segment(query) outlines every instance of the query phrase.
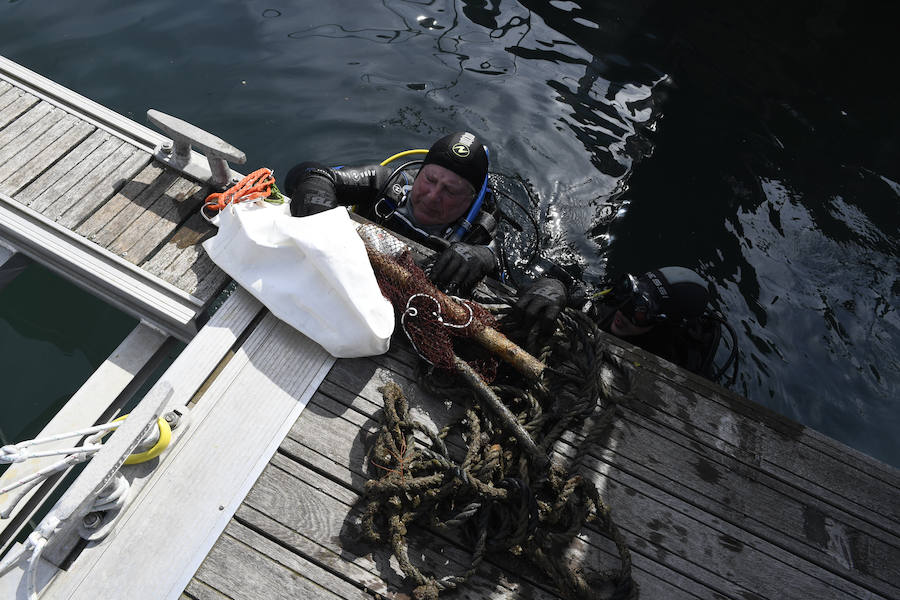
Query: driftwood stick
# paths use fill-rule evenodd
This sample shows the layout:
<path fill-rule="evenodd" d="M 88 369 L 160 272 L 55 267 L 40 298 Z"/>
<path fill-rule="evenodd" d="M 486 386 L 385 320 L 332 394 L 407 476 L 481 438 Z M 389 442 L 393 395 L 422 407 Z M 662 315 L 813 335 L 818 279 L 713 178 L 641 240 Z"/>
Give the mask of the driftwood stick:
<path fill-rule="evenodd" d="M 519 422 L 511 411 L 484 381 L 478 373 L 467 363 L 458 357 L 454 356 L 454 365 L 457 370 L 469 383 L 489 409 L 499 420 L 501 427 L 506 430 L 518 441 L 529 455 L 533 457 L 539 467 L 545 467 L 549 462 L 547 455 L 541 451 L 529 434 Z"/>
<path fill-rule="evenodd" d="M 532 379 L 538 379 L 545 368 L 545 364 L 515 344 L 498 331 L 490 327 L 483 327 L 472 336 L 478 343 L 523 374 Z M 370 247 L 367 242 L 367 248 L 373 268 L 379 276 L 404 285 L 413 277 L 405 268 L 389 257 Z M 428 293 L 439 303 L 442 314 L 446 315 L 455 322 L 462 323 L 468 320 L 469 312 L 460 304 L 435 288 Z"/>

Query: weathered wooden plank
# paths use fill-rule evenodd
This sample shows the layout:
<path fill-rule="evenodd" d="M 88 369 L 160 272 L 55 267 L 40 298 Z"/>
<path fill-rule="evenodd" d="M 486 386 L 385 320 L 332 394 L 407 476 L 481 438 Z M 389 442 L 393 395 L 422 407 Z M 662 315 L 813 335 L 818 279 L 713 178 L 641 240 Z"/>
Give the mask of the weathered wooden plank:
<path fill-rule="evenodd" d="M 60 158 L 68 153 L 90 135 L 96 128 L 92 125 L 84 121 L 78 120 L 73 127 L 47 145 L 9 176 L 0 186 L 0 190 L 14 197 L 17 192 L 39 176 L 47 169 L 58 162 Z M 10 161 L 3 167 L 5 168 L 16 161 Z"/>
<path fill-rule="evenodd" d="M 816 564 L 837 570 L 845 577 L 876 587 L 874 579 L 848 569 L 845 547 L 867 548 L 862 557 L 866 560 L 857 568 L 863 572 L 877 572 L 890 581 L 900 579 L 893 564 L 898 551 L 891 545 L 896 539 L 805 493 L 738 464 L 722 448 L 721 440 L 711 439 L 693 429 L 692 437 L 654 425 L 654 420 L 625 411 L 626 419 L 618 422 L 629 426 L 630 438 L 637 440 L 633 445 L 619 439 L 615 449 L 615 459 L 641 469 L 641 479 L 653 482 L 662 489 L 678 489 L 680 497 L 686 497 L 713 516 L 727 521 L 739 513 L 740 524 L 767 540 L 786 547 Z M 376 373 L 371 382 L 362 385 L 372 368 L 359 367 L 362 378 L 355 375 L 352 369 L 340 369 L 350 361 L 339 361 L 320 390 L 326 393 L 331 382 L 364 396 L 374 403 L 380 398 L 376 388 L 389 372 Z M 815 537 L 819 545 L 809 539 L 810 528 L 813 523 L 828 523 L 829 536 L 818 526 Z M 649 390 L 639 385 L 636 394 L 642 398 Z M 375 357 L 372 361 L 388 363 L 390 357 Z M 352 406 L 364 411 L 366 407 L 354 401 Z M 854 544 L 841 544 L 839 540 L 854 540 Z M 638 383 L 647 382 L 645 378 L 637 377 Z"/>
<path fill-rule="evenodd" d="M 284 440 L 282 447 L 285 457 L 274 457 L 272 463 L 317 490 L 328 490 L 331 497 L 338 499 L 350 509 L 356 502 L 366 479 L 347 465 L 355 460 L 361 462 L 362 452 L 347 459 L 340 457 L 341 451 L 330 458 L 310 448 L 310 444 L 297 442 L 292 436 Z M 642 598 L 687 598 L 710 597 L 713 591 L 705 585 L 684 577 L 677 572 L 657 564 L 653 559 L 635 553 L 633 557 L 636 577 L 642 589 Z M 323 423 L 342 420 L 338 416 L 315 405 L 315 396 L 303 418 L 310 421 L 306 435 L 301 436 L 305 441 L 314 438 L 324 440 L 325 444 L 312 444 L 320 448 L 333 440 L 333 430 L 322 428 Z M 604 540 L 599 546 L 590 548 L 589 553 L 597 552 L 588 571 L 616 564 L 617 556 L 611 543 Z M 549 588 L 533 587 L 534 581 L 526 573 L 517 571 L 518 575 L 510 578 L 506 587 L 521 589 L 523 578 L 532 583 L 526 586 L 531 594 L 553 595 L 552 584 L 545 580 L 541 583 Z M 489 581 L 496 579 L 496 569 L 512 568 L 504 561 L 492 556 L 479 572 Z M 267 512 L 281 522 L 290 524 L 298 519 L 306 521 L 306 517 L 283 515 L 279 512 Z M 390 585 L 405 589 L 405 584 L 395 583 L 387 569 L 380 567 L 375 573 L 387 578 Z M 340 481 L 346 487 L 338 489 L 319 478 L 318 472 L 328 473 L 328 479 Z M 385 548 L 377 546 L 365 548 L 375 556 L 387 552 Z M 354 562 L 364 566 L 370 555 L 355 555 Z M 464 562 L 465 551 L 456 550 L 456 562 Z M 297 528 L 301 534 L 308 535 L 309 527 Z M 324 540 L 319 543 L 337 543 L 333 534 L 330 540 Z M 312 415 L 321 415 L 322 419 L 312 423 Z M 341 547 L 345 557 L 349 554 L 345 543 Z M 281 485 L 283 489 L 294 488 L 297 484 Z M 353 445 L 364 446 L 358 438 Z M 439 537 L 431 545 L 440 545 Z M 428 545 L 424 545 L 423 552 L 428 552 Z M 386 564 L 386 560 L 379 560 L 378 564 Z M 305 465 L 312 467 L 310 472 Z"/>
<path fill-rule="evenodd" d="M 101 206 L 95 212 L 76 228 L 76 232 L 92 240 L 102 247 L 106 247 L 135 219 L 154 201 L 178 179 L 178 174 L 157 163 L 153 162 L 142 169 L 135 177 L 130 180 L 111 198 Z"/>
<path fill-rule="evenodd" d="M 123 144 L 120 140 L 110 141 L 111 135 L 103 130 L 96 130 L 95 132 L 24 188 L 18 191 L 14 196 L 17 201 L 41 212 L 88 172 L 107 157 L 116 148 Z"/>
<path fill-rule="evenodd" d="M 182 180 L 177 172 L 167 169 L 146 189 L 123 206 L 109 221 L 104 224 L 92 235 L 95 242 L 107 248 L 111 246 L 118 237 L 136 222 L 142 216 L 148 213 L 157 202 L 168 193 L 168 190 Z M 112 200 L 90 218 L 101 219 L 105 208 L 112 208 Z M 83 226 L 83 231 L 91 225 L 87 221 Z M 156 215 L 151 214 L 150 219 L 155 219 Z"/>
<path fill-rule="evenodd" d="M 37 177 L 49 166 L 65 153 L 85 138 L 95 127 L 70 115 L 66 115 L 51 128 L 17 153 L 0 167 L 0 191 L 12 196 L 29 182 Z"/>
<path fill-rule="evenodd" d="M 13 100 L 0 111 L 0 134 L 4 134 L 9 128 L 10 123 L 16 123 L 20 116 L 27 112 L 40 102 L 40 99 L 31 94 L 25 93 L 17 89 L 12 92 L 13 96 Z M 5 144 L 4 138 L 0 136 L 0 145 Z"/>
<path fill-rule="evenodd" d="M 0 166 L 27 149 L 30 144 L 37 140 L 67 115 L 63 110 L 45 104 L 40 104 L 8 127 L 0 132 Z M 43 109 L 46 105 L 49 109 Z"/>
<path fill-rule="evenodd" d="M 8 92 L 13 89 L 12 85 L 6 81 L 0 80 L 0 110 L 2 110 L 7 104 L 13 100 L 11 97 L 8 101 L 5 97 Z"/>
<path fill-rule="evenodd" d="M 206 222 L 198 212 L 190 217 L 176 232 L 169 241 L 144 264 L 142 265 L 144 269 L 174 284 L 183 273 L 188 270 L 202 250 L 200 244 L 206 239 L 215 235 L 217 230 Z"/>
<path fill-rule="evenodd" d="M 329 478 L 340 482 L 360 494 L 369 475 L 365 471 L 365 453 L 371 436 L 378 427 L 374 420 L 362 418 L 366 421 L 361 425 L 356 411 L 343 411 L 339 404 L 318 393 L 311 402 L 304 424 L 298 422 L 289 437 L 282 444 L 282 449 L 287 455 L 311 466 L 316 470 L 329 473 Z M 602 541 L 600 545 L 593 548 L 607 558 L 591 563 L 594 569 L 608 567 L 617 563 L 609 558 L 615 555 L 611 543 Z M 646 562 L 643 567 L 656 573 L 656 566 Z M 658 578 L 669 582 L 672 578 L 670 573 Z M 504 562 L 502 558 L 494 556 L 490 560 Z M 692 584 L 686 584 L 686 589 L 692 589 Z"/>
<path fill-rule="evenodd" d="M 357 540 L 357 520 L 362 514 L 358 494 L 283 456 L 275 455 L 271 464 L 259 479 L 235 517 L 262 531 L 329 569 L 340 571 L 358 586 L 390 598 L 402 598 L 409 586 L 388 549 L 382 545 L 373 545 Z M 482 570 L 455 593 L 454 597 L 469 599 L 527 597 L 550 599 L 556 595 L 529 584 L 501 584 L 509 576 L 492 564 L 486 564 Z M 470 552 L 445 539 L 435 538 L 431 547 L 424 547 L 414 560 L 428 571 L 443 573 L 461 573 L 471 564 Z"/>
<path fill-rule="evenodd" d="M 57 202 L 44 213 L 48 216 L 53 215 L 59 224 L 73 230 L 108 199 L 130 181 L 132 177 L 150 162 L 151 156 L 147 153 L 126 143 L 121 149 L 126 156 L 123 161 L 111 170 L 103 166 L 93 171 L 61 198 L 63 202 Z M 113 155 L 119 155 L 118 149 Z M 71 201 L 75 197 L 78 201 Z"/>
<path fill-rule="evenodd" d="M 177 280 L 176 284 L 180 289 L 190 290 L 194 296 L 206 302 L 216 296 L 231 280 L 230 276 L 213 263 L 210 257 L 200 247 L 200 252 L 194 265 Z"/>
<path fill-rule="evenodd" d="M 231 278 L 213 263 L 201 246 L 202 241 L 214 235 L 217 231 L 203 219 L 196 211 L 171 237 L 166 244 L 141 265 L 147 271 L 190 293 L 206 303 L 222 290 Z"/>
<path fill-rule="evenodd" d="M 229 597 L 214 589 L 205 583 L 194 579 L 189 584 L 180 598 L 180 600 L 231 600 Z"/>
<path fill-rule="evenodd" d="M 706 578 L 705 569 L 711 569 L 727 578 L 731 583 L 759 593 L 768 598 L 789 597 L 831 597 L 862 598 L 883 597 L 872 593 L 878 585 L 861 585 L 833 571 L 752 533 L 753 517 L 736 512 L 725 520 L 684 499 L 676 485 L 659 488 L 630 473 L 631 465 L 612 453 L 604 462 L 591 455 L 586 460 L 586 466 L 593 469 L 595 481 L 609 505 L 613 507 L 613 517 L 638 550 L 656 554 L 660 561 L 683 572 L 697 571 L 699 577 Z M 600 468 L 607 472 L 603 475 L 596 473 Z M 765 581 L 758 580 L 765 573 Z"/>
<path fill-rule="evenodd" d="M 336 600 L 343 598 L 371 599 L 371 597 L 362 593 L 346 596 L 334 591 L 341 591 L 337 578 L 279 547 L 262 537 L 249 531 L 237 524 L 232 523 L 216 545 L 210 552 L 197 574 L 198 579 L 231 598 L 264 598 L 276 600 L 295 600 L 299 598 L 332 598 Z M 260 550 L 278 555 L 287 565 L 270 560 Z M 236 534 L 245 539 L 237 539 Z"/>
<path fill-rule="evenodd" d="M 736 527 L 730 531 L 729 535 L 740 543 L 755 544 L 766 548 L 768 552 L 778 554 L 782 556 L 783 560 L 788 561 L 792 560 L 789 554 L 777 549 L 777 547 L 766 541 L 751 534 L 749 534 Z M 846 588 L 844 593 L 854 593 L 859 597 L 865 597 L 866 592 L 860 591 L 860 588 L 854 584 L 845 583 L 841 577 L 838 577 L 826 572 L 819 574 L 820 568 L 812 564 L 807 564 L 805 560 L 801 560 L 803 570 L 810 574 L 818 574 L 822 577 L 831 581 L 830 585 L 835 585 Z M 659 449 L 658 444 L 649 444 L 650 447 L 656 450 L 641 458 L 636 458 L 633 462 L 635 464 L 642 464 L 646 463 L 653 464 L 654 459 L 655 461 L 671 460 L 675 464 L 684 464 L 684 460 L 679 460 L 678 453 L 667 447 L 663 449 Z M 736 489 L 731 495 L 737 495 L 753 497 L 757 488 L 750 489 L 746 489 L 748 483 L 740 480 L 729 486 L 725 486 L 726 494 L 728 489 Z M 618 453 L 627 452 L 627 448 L 634 446 L 640 448 L 647 443 L 641 437 L 633 444 L 629 444 L 627 440 L 618 440 L 616 450 Z M 871 564 L 871 566 L 882 570 L 887 573 L 887 577 L 891 577 L 891 567 L 877 560 Z M 739 519 L 740 523 L 746 526 L 748 521 L 747 517 L 750 516 L 744 511 L 738 511 L 736 514 L 740 515 Z M 353 413 L 349 411 L 341 411 L 339 408 L 337 414 L 341 414 L 344 419 L 349 419 L 353 420 Z M 332 456 L 328 453 L 333 451 L 332 448 L 319 449 L 319 451 L 337 461 L 338 457 Z M 879 550 L 877 548 L 877 540 L 875 540 L 876 546 L 876 552 L 887 551 L 888 558 L 891 555 L 890 548 L 884 547 Z M 664 489 L 672 488 L 672 482 L 665 481 L 660 484 Z M 710 518 L 719 519 L 715 514 L 709 515 L 704 508 L 700 513 Z M 864 546 L 872 542 L 873 539 L 864 537 L 860 539 L 866 539 L 869 541 L 860 541 L 859 543 Z M 867 587 L 877 587 L 870 577 L 867 583 Z M 319 426 L 326 432 L 326 428 L 334 424 L 320 424 Z M 306 417 L 311 420 L 316 411 L 312 411 Z M 318 396 L 313 401 L 318 404 L 321 400 Z M 800 575 L 791 572 L 790 577 L 796 576 L 800 577 Z M 353 404 L 358 409 L 363 407 L 363 405 Z M 358 388 L 358 383 L 350 386 L 355 389 Z M 330 434 L 338 437 L 343 434 L 335 433 Z M 644 532 L 644 538 L 649 539 L 647 532 Z M 709 500 L 701 500 L 700 505 L 704 501 L 709 505 Z M 365 386 L 370 390 L 374 387 L 378 386 Z M 290 437 L 297 440 L 293 432 Z M 682 479 L 686 476 L 683 472 L 680 476 Z M 843 575 L 849 575 L 845 569 Z M 620 460 L 617 453 L 615 460 Z M 432 413 L 431 406 L 427 412 Z M 362 457 L 354 457 L 361 461 Z M 799 519 L 802 527 L 803 519 Z M 676 473 L 673 477 L 679 477 Z M 756 484 L 760 489 L 763 487 Z M 634 435 L 632 439 L 637 439 Z M 632 460 L 627 463 L 632 464 Z M 688 474 L 688 479 L 692 476 Z M 695 493 L 694 497 L 699 497 Z M 797 502 L 792 503 L 797 506 Z M 641 477 L 645 479 L 646 475 Z M 343 435 L 347 435 L 346 431 Z M 668 457 L 672 455 L 671 459 Z"/>
<path fill-rule="evenodd" d="M 109 250 L 125 257 L 134 264 L 140 264 L 175 231 L 179 224 L 183 222 L 202 202 L 200 195 L 202 189 L 200 185 L 188 179 L 180 178 L 140 216 L 135 220 L 108 246 Z"/>
<path fill-rule="evenodd" d="M 668 427 L 691 437 L 706 436 L 703 440 L 752 470 L 760 470 L 788 484 L 842 508 L 854 516 L 891 531 L 894 536 L 900 535 L 900 507 L 896 501 L 900 490 L 896 471 L 871 459 L 864 462 L 848 452 L 846 456 L 836 456 L 812 437 L 814 432 L 759 406 L 747 407 L 748 401 L 737 397 L 721 388 L 704 388 L 698 385 L 683 385 L 661 376 L 655 369 L 651 372 L 652 388 L 639 395 L 645 416 L 666 423 Z M 647 368 L 649 361 L 643 361 L 638 373 Z"/>
<path fill-rule="evenodd" d="M 74 126 L 79 119 L 58 109 L 53 109 L 50 113 L 26 130 L 4 147 L 0 148 L 0 181 L 7 178 L 47 146 L 53 142 Z"/>
<path fill-rule="evenodd" d="M 693 578 L 703 582 L 729 597 L 737 597 L 753 589 L 753 585 L 739 586 L 727 579 L 719 577 L 715 561 L 722 559 L 713 553 L 720 548 L 719 538 L 712 537 L 713 547 L 708 545 L 697 551 L 695 558 L 704 564 L 700 570 L 688 559 L 665 548 L 663 553 L 658 547 L 661 540 L 654 531 L 633 531 L 630 527 L 630 519 L 623 520 L 617 498 L 610 501 L 617 522 L 626 534 L 635 552 L 659 560 L 665 559 L 665 564 L 677 572 L 689 574 Z M 341 421 L 352 416 L 352 411 L 340 412 L 341 418 L 334 414 L 328 419 L 314 424 L 306 434 L 295 437 L 296 431 L 291 434 L 291 441 L 302 438 L 301 446 L 314 446 L 316 453 L 329 460 L 342 462 L 345 470 L 336 470 L 320 463 L 319 468 L 326 468 L 333 475 L 347 472 L 348 482 L 360 490 L 366 476 L 362 471 L 364 442 L 366 431 L 360 432 L 354 442 L 354 447 L 347 451 L 346 447 L 340 445 L 340 440 L 349 437 L 355 424 L 349 426 L 349 430 L 342 431 Z M 587 537 L 594 544 L 603 544 L 603 538 L 586 530 Z M 320 413 L 311 405 L 304 418 L 310 421 Z M 777 575 L 779 569 L 769 564 L 769 560 L 764 558 L 765 568 L 774 571 L 773 576 Z M 326 442 L 320 446 L 315 440 L 324 438 Z M 793 579 L 795 574 L 790 570 L 786 578 Z M 317 396 L 313 401 L 318 405 L 322 398 Z M 604 496 L 608 496 L 607 489 L 601 486 Z M 638 563 L 639 559 L 636 554 L 633 559 Z M 290 452 L 297 453 L 296 446 Z M 656 526 L 651 519 L 650 526 Z M 643 515 L 637 515 L 639 521 Z M 629 495 L 623 502 L 628 502 Z M 760 561 L 758 553 L 755 558 Z M 743 543 L 736 540 L 737 545 Z"/>
<path fill-rule="evenodd" d="M 742 426 L 740 422 L 744 417 L 780 435 L 767 436 L 766 446 L 751 451 L 759 467 L 791 478 L 799 485 L 806 484 L 811 492 L 841 502 L 857 503 L 856 496 L 869 503 L 864 507 L 876 515 L 889 515 L 892 522 L 900 521 L 897 516 L 900 507 L 892 500 L 900 491 L 900 470 L 890 467 L 838 442 L 698 376 L 675 369 L 663 360 L 638 350 L 633 350 L 624 341 L 608 335 L 611 351 L 618 355 L 628 352 L 644 357 L 641 368 L 649 371 L 671 387 L 702 400 L 702 404 L 691 406 L 689 415 L 683 406 L 669 406 L 669 402 L 660 408 L 674 415 L 680 415 L 687 425 L 725 433 L 725 439 L 731 439 Z M 697 410 L 710 411 L 705 414 L 696 415 Z"/>
<path fill-rule="evenodd" d="M 657 488 L 684 501 L 696 512 L 695 519 L 716 520 L 730 538 L 741 544 L 753 545 L 788 562 L 791 554 L 799 558 L 797 568 L 839 587 L 849 580 L 844 594 L 866 597 L 858 586 L 887 593 L 891 586 L 883 581 L 899 581 L 896 565 L 898 550 L 878 532 L 841 511 L 793 488 L 775 489 L 758 480 L 752 471 L 733 470 L 718 462 L 721 457 L 692 447 L 692 442 L 683 439 L 684 446 L 669 441 L 664 433 L 651 431 L 646 424 L 629 419 L 625 410 L 626 418 L 616 424 L 618 443 L 602 461 L 636 477 L 650 489 Z M 591 453 L 596 458 L 602 450 L 598 449 Z"/>
<path fill-rule="evenodd" d="M 766 497 L 772 497 L 771 503 L 777 503 L 773 493 L 788 499 L 779 498 L 777 502 L 778 507 L 791 506 L 804 507 L 810 511 L 852 526 L 854 536 L 862 535 L 879 537 L 896 541 L 897 535 L 887 532 L 890 528 L 886 515 L 867 519 L 860 519 L 854 506 L 847 502 L 834 502 L 811 489 L 807 481 L 797 477 L 774 477 L 765 470 L 759 470 L 758 465 L 750 461 L 741 460 L 743 456 L 742 448 L 731 446 L 723 440 L 712 436 L 698 429 L 693 429 L 688 433 L 673 427 L 657 412 L 648 413 L 646 404 L 635 402 L 632 406 L 638 414 L 631 414 L 630 420 L 672 441 L 675 445 L 684 448 L 689 446 L 701 459 L 694 458 L 691 464 L 697 465 L 699 460 L 705 461 L 702 470 L 699 466 L 694 469 L 706 475 L 706 480 L 723 480 L 723 488 L 733 488 L 737 483 L 726 483 L 732 473 L 752 481 L 754 485 L 763 485 L 772 492 L 761 491 L 750 494 L 760 500 Z M 793 532 L 800 540 L 806 538 L 789 516 L 773 517 L 761 517 L 762 521 L 768 523 L 778 532 Z M 764 435 L 760 431 L 759 440 L 760 445 L 767 445 L 773 437 L 778 440 L 778 436 Z M 855 498 L 860 501 L 868 496 L 867 490 L 861 488 Z M 704 479 L 699 477 L 695 483 L 702 489 Z M 636 396 L 644 399 L 645 393 L 639 390 Z M 817 456 L 818 461 L 828 461 L 828 457 Z M 730 472 L 726 478 L 722 476 L 721 472 Z M 751 424 L 741 424 L 742 428 L 751 427 Z M 786 518 L 788 523 L 779 523 Z M 837 510 L 841 516 L 833 514 Z"/>

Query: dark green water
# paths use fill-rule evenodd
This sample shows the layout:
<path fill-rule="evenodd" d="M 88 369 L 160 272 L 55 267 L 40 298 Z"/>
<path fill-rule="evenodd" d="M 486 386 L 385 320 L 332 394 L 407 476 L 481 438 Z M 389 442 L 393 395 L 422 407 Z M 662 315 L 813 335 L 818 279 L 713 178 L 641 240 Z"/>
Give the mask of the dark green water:
<path fill-rule="evenodd" d="M 558 2 L 461 0 L 354 2 L 183 2 L 148 0 L 138 3 L 87 0 L 77 3 L 16 1 L 0 4 L 0 53 L 141 123 L 149 107 L 171 113 L 222 137 L 248 153 L 247 171 L 267 165 L 281 175 L 303 158 L 339 164 L 376 161 L 402 149 L 426 146 L 440 134 L 467 127 L 489 143 L 495 171 L 524 180 L 533 192 L 544 255 L 582 266 L 586 279 L 597 280 L 606 273 L 676 264 L 693 268 L 716 284 L 716 304 L 739 332 L 742 369 L 734 390 L 889 464 L 899 465 L 900 341 L 898 245 L 900 238 L 900 159 L 890 24 L 870 10 L 841 2 L 773 3 Z M 26 339 L 59 347 L 50 364 L 74 352 L 101 358 L 105 351 L 71 350 L 86 339 L 49 325 Z M 34 360 L 13 373 L 26 391 L 46 378 L 47 365 Z M 4 358 L 26 346 L 19 338 L 0 338 Z M 3 297 L 2 333 L 18 307 Z M 22 402 L 22 393 L 3 392 L 8 403 Z M 34 294 L 46 294 L 47 280 L 34 284 Z M 95 332 L 120 335 L 104 323 Z M 83 314 L 106 310 L 94 303 Z"/>
<path fill-rule="evenodd" d="M 37 264 L 33 263 L 0 293 L 0 376 L 3 382 L 4 416 L 0 424 L 0 439 L 5 443 L 21 441 L 37 435 L 55 413 L 109 355 L 138 322 L 99 302 L 91 295 Z"/>

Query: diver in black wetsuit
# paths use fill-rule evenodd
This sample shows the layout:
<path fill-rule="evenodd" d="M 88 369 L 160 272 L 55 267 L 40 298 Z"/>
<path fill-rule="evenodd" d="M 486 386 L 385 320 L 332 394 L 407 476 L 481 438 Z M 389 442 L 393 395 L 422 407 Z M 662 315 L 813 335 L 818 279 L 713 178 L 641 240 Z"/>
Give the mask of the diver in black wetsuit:
<path fill-rule="evenodd" d="M 463 293 L 484 276 L 496 273 L 498 268 L 494 238 L 496 220 L 492 213 L 495 205 L 488 180 L 488 149 L 471 132 L 455 132 L 433 143 L 423 161 L 410 161 L 396 168 L 379 165 L 356 167 L 330 168 L 316 162 L 304 162 L 293 167 L 286 176 L 284 186 L 286 194 L 292 198 L 290 208 L 293 216 L 304 216 L 343 205 L 354 205 L 359 214 L 396 232 L 440 252 L 431 269 L 430 278 L 449 293 Z"/>
<path fill-rule="evenodd" d="M 585 294 L 579 282 L 569 278 L 566 285 L 557 278 L 546 276 L 536 280 L 521 295 L 515 307 L 527 321 L 542 323 L 545 330 L 554 323 L 561 309 L 567 305 L 586 309 L 601 329 L 628 341 L 681 367 L 714 381 L 722 377 L 730 366 L 734 368 L 730 384 L 736 375 L 737 361 L 736 336 L 724 320 L 707 309 L 710 296 L 707 284 L 695 271 L 682 267 L 670 266 L 647 272 L 639 276 L 628 274 L 621 277 L 615 285 L 595 295 L 589 306 L 585 306 Z M 732 339 L 730 356 L 720 368 L 713 364 L 721 336 L 722 324 L 727 328 Z"/>

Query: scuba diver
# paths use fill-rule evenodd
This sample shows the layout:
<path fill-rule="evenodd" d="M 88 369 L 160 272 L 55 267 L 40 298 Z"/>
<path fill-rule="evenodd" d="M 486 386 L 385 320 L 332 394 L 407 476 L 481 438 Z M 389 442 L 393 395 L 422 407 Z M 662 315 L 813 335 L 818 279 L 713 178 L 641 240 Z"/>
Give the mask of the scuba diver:
<path fill-rule="evenodd" d="M 489 157 L 487 149 L 472 132 L 456 132 L 438 139 L 431 147 L 423 160 L 413 160 L 394 168 L 385 164 L 331 168 L 316 162 L 303 162 L 291 168 L 285 179 L 284 190 L 291 199 L 290 211 L 293 216 L 304 216 L 336 207 L 354 205 L 357 213 L 440 253 L 430 270 L 430 280 L 449 293 L 461 293 L 469 289 L 485 275 L 496 273 L 498 268 L 494 236 L 496 228 L 495 204 L 488 180 Z"/>
<path fill-rule="evenodd" d="M 639 276 L 624 274 L 615 285 L 592 296 L 587 300 L 581 283 L 571 279 L 564 284 L 560 278 L 545 276 L 534 281 L 521 295 L 515 307 L 527 323 L 538 323 L 545 332 L 552 327 L 561 309 L 567 305 L 584 310 L 592 317 L 601 329 L 690 371 L 717 382 L 729 368 L 733 369 L 727 385 L 733 384 L 737 370 L 737 345 L 734 331 L 721 316 L 712 312 L 708 306 L 710 295 L 707 283 L 694 271 L 683 267 L 669 266 L 647 272 Z M 722 335 L 723 324 L 731 337 L 730 354 L 720 368 L 715 365 L 714 360 Z"/>

